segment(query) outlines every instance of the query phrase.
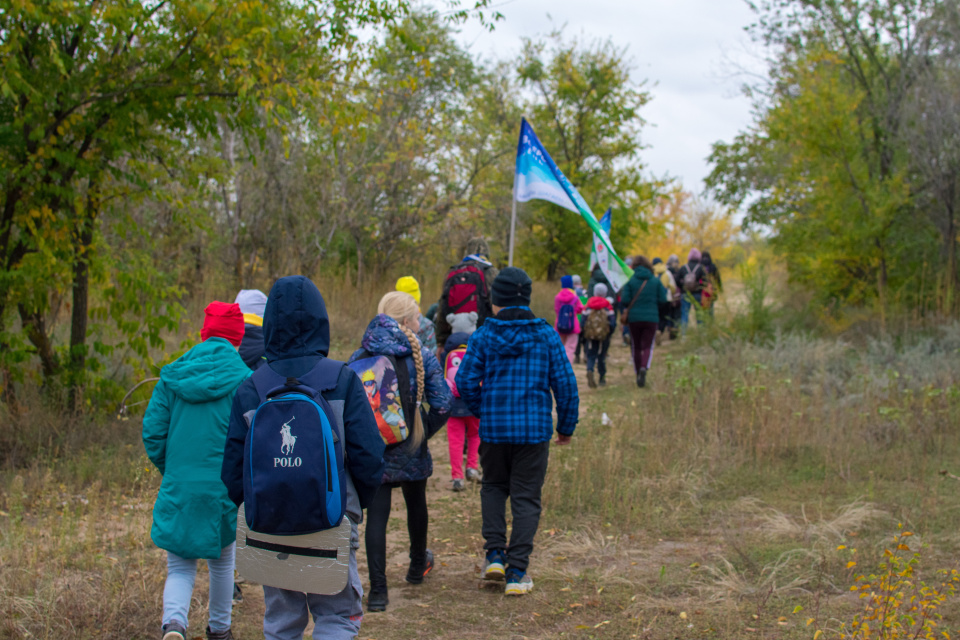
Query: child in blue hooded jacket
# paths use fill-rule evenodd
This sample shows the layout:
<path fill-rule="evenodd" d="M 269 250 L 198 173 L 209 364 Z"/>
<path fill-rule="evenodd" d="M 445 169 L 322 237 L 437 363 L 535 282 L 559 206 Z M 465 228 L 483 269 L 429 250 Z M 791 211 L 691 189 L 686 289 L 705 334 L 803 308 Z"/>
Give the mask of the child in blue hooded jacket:
<path fill-rule="evenodd" d="M 264 635 L 267 640 L 302 640 L 310 614 L 315 622 L 313 637 L 317 640 L 345 640 L 355 637 L 359 632 L 362 619 L 362 586 L 357 569 L 356 550 L 359 546 L 358 526 L 363 517 L 362 510 L 368 506 L 380 485 L 384 467 L 383 460 L 384 445 L 360 379 L 349 367 L 341 366 L 335 389 L 321 392 L 334 412 L 339 432 L 344 436 L 344 455 L 347 479 L 346 514 L 352 524 L 351 533 L 348 585 L 337 595 L 308 594 L 264 585 Z M 243 455 L 248 426 L 247 419 L 259 406 L 261 400 L 256 388 L 257 377 L 277 374 L 284 377 L 302 377 L 313 371 L 329 353 L 330 329 L 324 300 L 315 285 L 303 275 L 280 278 L 271 289 L 264 314 L 263 327 L 266 363 L 238 388 L 233 404 L 221 475 L 231 500 L 238 506 L 244 502 Z"/>
<path fill-rule="evenodd" d="M 505 595 L 523 595 L 533 589 L 533 581 L 526 572 L 541 512 L 541 492 L 547 468 L 550 442 L 554 431 L 552 413 L 554 398 L 557 406 L 557 444 L 569 444 L 578 421 L 579 401 L 576 380 L 563 343 L 552 326 L 532 313 L 529 307 L 533 282 L 523 270 L 509 266 L 499 274 L 492 286 L 492 301 L 496 315 L 488 320 L 472 336 L 456 377 L 457 388 L 472 413 L 480 419 L 480 455 L 483 474 L 481 493 L 482 529 L 487 553 L 483 575 L 485 579 L 506 579 Z M 505 510 L 507 497 L 511 503 L 513 529 L 507 546 Z"/>

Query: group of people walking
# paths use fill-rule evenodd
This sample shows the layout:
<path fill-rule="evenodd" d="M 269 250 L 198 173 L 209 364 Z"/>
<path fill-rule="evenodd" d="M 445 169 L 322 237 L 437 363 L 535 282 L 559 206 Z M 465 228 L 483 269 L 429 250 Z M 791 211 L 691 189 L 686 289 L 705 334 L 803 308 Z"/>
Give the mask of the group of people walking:
<path fill-rule="evenodd" d="M 647 373 L 652 365 L 654 348 L 665 334 L 674 340 L 689 323 L 691 310 L 712 315 L 714 304 L 722 288 L 720 274 L 709 253 L 694 248 L 689 252 L 687 263 L 681 267 L 677 255 L 671 255 L 665 264 L 659 256 L 651 261 L 643 255 L 628 257 L 627 262 L 633 269 L 633 275 L 614 298 L 612 286 L 600 267 L 594 264 L 587 290 L 582 288 L 580 276 L 570 275 L 561 277 L 561 289 L 554 299 L 555 329 L 560 336 L 570 363 L 579 365 L 581 349 L 585 352 L 588 385 L 592 388 L 606 385 L 606 361 L 612 336 L 616 333 L 618 317 L 623 329 L 624 342 L 631 347 L 637 387 L 646 387 Z"/>
<path fill-rule="evenodd" d="M 332 483 L 339 472 L 344 479 L 342 511 L 351 528 L 347 585 L 336 595 L 319 595 L 265 585 L 264 636 L 271 640 L 301 639 L 311 615 L 315 623 L 313 638 L 352 638 L 358 634 L 363 615 L 363 589 L 357 569 L 360 525 L 366 510 L 365 548 L 369 577 L 368 611 L 383 611 L 389 604 L 386 570 L 386 537 L 393 489 L 400 488 L 406 505 L 410 563 L 404 580 L 421 585 L 435 565 L 433 553 L 427 548 L 429 517 L 426 484 L 434 469 L 429 440 L 447 426 L 454 489 L 463 489 L 464 480 L 479 481 L 485 556 L 482 578 L 503 581 L 506 595 L 522 595 L 534 588 L 528 565 L 541 512 L 540 498 L 554 432 L 557 444 L 568 444 L 578 422 L 579 396 L 566 344 L 557 330 L 530 310 L 533 282 L 523 270 L 512 267 L 496 272 L 479 244 L 448 276 L 434 324 L 421 313 L 419 285 L 413 278 L 403 278 L 383 297 L 356 350 L 345 364 L 328 358 L 331 329 L 322 294 L 307 277 L 293 276 L 279 279 L 268 294 L 242 290 L 235 303 L 213 302 L 206 308 L 200 343 L 163 369 L 143 420 L 143 439 L 147 454 L 163 476 L 153 514 L 152 539 L 167 552 L 168 571 L 164 594 L 161 635 L 164 640 L 187 638 L 188 618 L 198 559 L 206 559 L 211 572 L 207 639 L 231 640 L 231 602 L 233 594 L 238 506 L 244 506 L 249 530 L 267 526 L 250 515 L 280 508 L 286 526 L 302 521 L 296 505 L 312 497 L 290 483 L 301 476 L 284 476 L 282 493 L 270 494 L 272 468 L 252 479 L 252 466 L 260 455 L 278 469 L 290 466 L 306 473 L 333 463 L 325 479 Z M 329 420 L 339 456 L 310 459 L 309 437 L 292 417 L 281 424 L 270 422 L 269 403 L 304 395 Z M 612 306 L 589 301 L 584 313 L 602 313 L 609 327 Z M 268 453 L 257 450 L 265 436 L 276 441 Z M 510 501 L 513 529 L 508 533 L 505 504 Z M 588 343 L 587 356 L 597 358 L 601 348 Z M 602 287 L 596 297 L 607 304 Z"/>

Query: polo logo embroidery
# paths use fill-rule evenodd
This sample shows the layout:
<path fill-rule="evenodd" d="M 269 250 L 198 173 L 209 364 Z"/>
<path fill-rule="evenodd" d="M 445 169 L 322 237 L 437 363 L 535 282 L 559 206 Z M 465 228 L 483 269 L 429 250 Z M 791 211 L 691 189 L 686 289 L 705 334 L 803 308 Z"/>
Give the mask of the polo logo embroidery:
<path fill-rule="evenodd" d="M 291 434 L 291 430 L 290 423 L 295 420 L 295 416 L 282 425 L 280 432 L 282 437 L 281 452 L 283 455 L 288 456 L 292 454 L 297 438 Z"/>

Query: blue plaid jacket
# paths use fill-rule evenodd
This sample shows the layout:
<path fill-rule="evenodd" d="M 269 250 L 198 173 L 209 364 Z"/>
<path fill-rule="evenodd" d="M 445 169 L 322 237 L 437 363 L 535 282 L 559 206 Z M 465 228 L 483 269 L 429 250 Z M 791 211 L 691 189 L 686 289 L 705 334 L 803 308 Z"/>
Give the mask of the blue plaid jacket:
<path fill-rule="evenodd" d="M 543 319 L 504 320 L 490 317 L 471 337 L 465 357 L 456 376 L 457 388 L 473 414 L 480 418 L 480 440 L 489 443 L 533 444 L 549 441 L 553 433 L 552 410 L 554 397 L 557 404 L 558 423 L 556 429 L 559 434 L 572 435 L 578 422 L 579 400 L 576 379 L 558 334 Z"/>

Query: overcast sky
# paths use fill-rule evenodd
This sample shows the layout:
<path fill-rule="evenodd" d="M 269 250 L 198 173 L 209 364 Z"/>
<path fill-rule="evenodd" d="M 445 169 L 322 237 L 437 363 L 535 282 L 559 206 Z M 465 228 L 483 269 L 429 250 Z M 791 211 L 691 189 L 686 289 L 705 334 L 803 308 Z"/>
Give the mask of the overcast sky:
<path fill-rule="evenodd" d="M 490 34 L 474 23 L 463 26 L 460 39 L 469 46 L 472 53 L 486 57 L 507 58 L 519 53 L 522 37 L 546 36 L 554 26 L 566 25 L 566 36 L 583 36 L 587 39 L 610 38 L 616 46 L 628 46 L 628 57 L 634 61 L 634 80 L 646 80 L 653 99 L 641 112 L 649 124 L 642 132 L 643 142 L 650 147 L 641 156 L 649 171 L 658 177 L 668 175 L 681 179 L 685 187 L 698 193 L 709 170 L 706 160 L 714 141 L 731 139 L 750 122 L 750 104 L 738 91 L 740 82 L 730 68 L 729 58 L 755 65 L 760 64 L 744 53 L 750 49 L 743 27 L 751 23 L 754 15 L 741 0 L 521 0 L 496 1 L 492 2 L 505 17 Z"/>

